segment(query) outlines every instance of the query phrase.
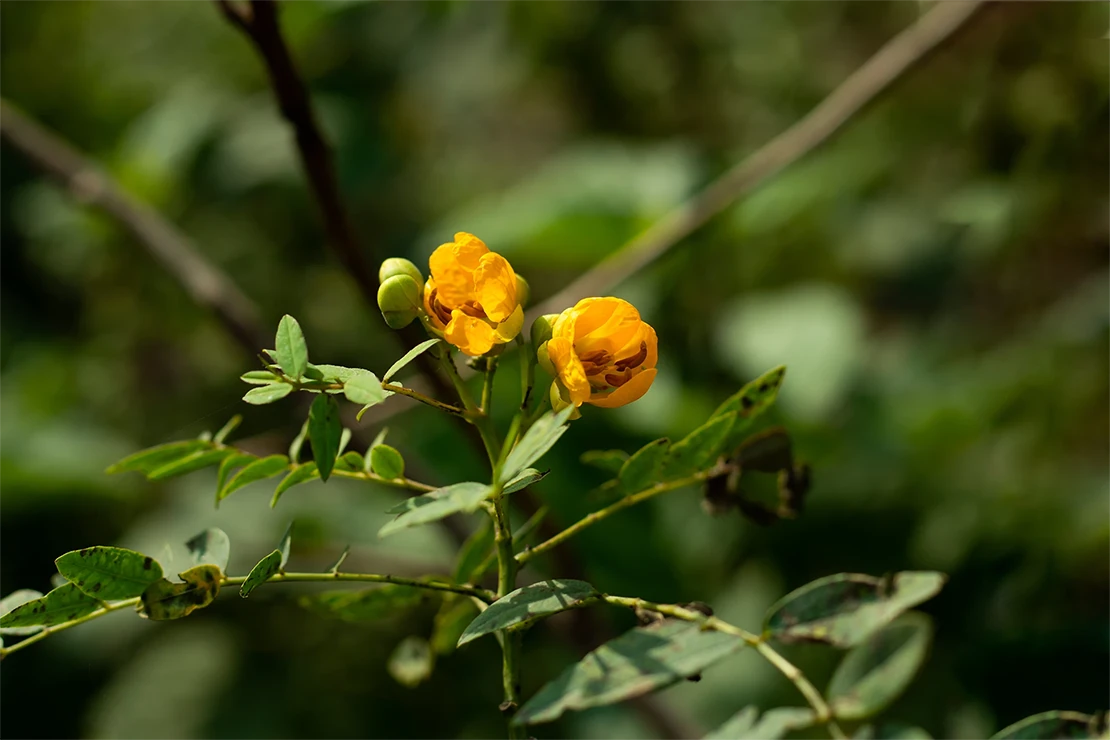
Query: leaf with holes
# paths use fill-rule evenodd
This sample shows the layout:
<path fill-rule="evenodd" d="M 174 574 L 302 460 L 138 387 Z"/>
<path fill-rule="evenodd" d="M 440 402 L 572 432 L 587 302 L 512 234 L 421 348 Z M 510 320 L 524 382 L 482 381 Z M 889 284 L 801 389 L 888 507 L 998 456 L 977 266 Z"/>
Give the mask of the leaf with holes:
<path fill-rule="evenodd" d="M 737 418 L 725 441 L 724 449 L 729 449 L 739 443 L 756 418 L 766 411 L 776 400 L 786 372 L 785 366 L 778 366 L 745 385 L 738 392 L 721 404 L 710 418 L 715 418 L 730 414 L 736 414 Z"/>
<path fill-rule="evenodd" d="M 712 418 L 671 447 L 663 463 L 662 480 L 673 480 L 712 467 L 724 448 L 726 440 L 736 420 L 734 413 Z"/>
<path fill-rule="evenodd" d="M 220 492 L 220 499 L 226 498 L 236 491 L 252 483 L 272 477 L 287 469 L 289 465 L 289 460 L 285 455 L 277 454 L 256 460 L 241 469 L 231 478 Z"/>
<path fill-rule="evenodd" d="M 633 493 L 646 489 L 658 481 L 664 459 L 670 446 L 669 438 L 662 438 L 647 444 L 631 456 L 622 466 L 618 474 L 618 478 L 622 490 L 626 493 Z"/>
<path fill-rule="evenodd" d="M 184 583 L 175 583 L 163 578 L 149 585 L 141 597 L 141 615 L 155 621 L 161 621 L 179 619 L 211 604 L 219 593 L 222 576 L 222 572 L 217 566 L 210 564 L 196 566 L 179 574 Z"/>
<path fill-rule="evenodd" d="M 381 528 L 378 537 L 385 537 L 407 528 L 421 525 L 436 521 L 458 512 L 474 512 L 491 493 L 490 487 L 486 484 L 471 482 L 465 482 L 442 488 L 427 494 L 410 498 L 386 512 L 400 514 Z"/>
<path fill-rule="evenodd" d="M 603 706 L 630 699 L 667 686 L 699 673 L 714 663 L 743 649 L 746 645 L 741 638 L 712 630 L 703 630 L 699 624 L 675 621 L 664 621 L 650 626 L 634 629 L 599 647 L 537 692 L 519 711 L 512 721 L 516 724 L 535 724 L 553 721 L 567 711 Z"/>
<path fill-rule="evenodd" d="M 847 720 L 865 719 L 887 708 L 907 687 L 926 658 L 932 638 L 932 623 L 927 616 L 918 612 L 908 612 L 883 628 L 848 653 L 835 671 L 826 693 L 830 705 L 836 717 Z"/>
<path fill-rule="evenodd" d="M 906 571 L 883 579 L 861 574 L 839 574 L 819 579 L 790 593 L 770 608 L 764 622 L 764 635 L 787 643 L 803 641 L 822 642 L 841 647 L 851 647 L 860 643 L 902 613 L 934 596 L 942 587 L 946 579 L 943 573 L 929 571 L 915 572 Z"/>
<path fill-rule="evenodd" d="M 209 528 L 198 534 L 186 542 L 186 546 L 195 564 L 200 565 L 207 564 L 214 565 L 222 571 L 226 570 L 230 554 L 230 541 L 228 535 L 220 528 Z"/>
<path fill-rule="evenodd" d="M 275 339 L 276 353 L 276 359 L 286 375 L 296 380 L 301 379 L 308 367 L 308 352 L 306 342 L 300 326 L 296 319 L 289 315 L 284 315 L 279 323 Z"/>
<path fill-rule="evenodd" d="M 312 448 L 313 458 L 316 463 L 321 480 L 326 482 L 333 468 L 338 452 L 342 432 L 338 405 L 334 398 L 324 395 L 318 395 L 312 404 L 309 413 L 309 437 Z"/>
<path fill-rule="evenodd" d="M 0 618 L 0 629 L 37 626 L 52 626 L 73 620 L 91 613 L 100 607 L 100 602 L 84 593 L 71 582 L 54 589 L 41 597 L 17 606 Z"/>
<path fill-rule="evenodd" d="M 576 580 L 562 579 L 541 581 L 513 591 L 492 604 L 486 609 L 468 626 L 459 639 L 459 647 L 479 637 L 501 630 L 513 628 L 522 629 L 547 616 L 584 605 L 597 595 L 597 591 L 588 583 Z"/>
<path fill-rule="evenodd" d="M 139 597 L 149 585 L 163 577 L 162 566 L 152 558 L 141 553 L 122 548 L 98 546 L 67 552 L 55 560 L 59 573 L 85 593 L 97 599 L 109 601 Z"/>

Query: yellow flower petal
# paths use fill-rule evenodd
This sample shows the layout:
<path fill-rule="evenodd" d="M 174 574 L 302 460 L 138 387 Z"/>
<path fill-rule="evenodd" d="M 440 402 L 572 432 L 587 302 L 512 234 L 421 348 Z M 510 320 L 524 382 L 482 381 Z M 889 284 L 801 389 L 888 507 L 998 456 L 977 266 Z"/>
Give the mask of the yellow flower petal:
<path fill-rule="evenodd" d="M 518 306 L 516 277 L 508 261 L 500 255 L 491 252 L 482 255 L 474 272 L 475 297 L 488 318 L 494 322 L 501 322 L 508 318 Z"/>
<path fill-rule="evenodd" d="M 480 239 L 464 232 L 455 235 L 456 242 L 443 244 L 435 250 L 429 259 L 429 267 L 432 276 L 439 288 L 439 300 L 445 306 L 451 309 L 457 308 L 472 299 L 475 290 L 474 273 L 482 256 L 490 252 Z"/>
<path fill-rule="evenodd" d="M 657 373 L 656 368 L 649 368 L 635 375 L 627 382 L 610 393 L 591 396 L 587 401 L 593 405 L 605 408 L 616 408 L 638 400 L 648 391 L 654 380 Z"/>
<path fill-rule="evenodd" d="M 515 309 L 509 317 L 495 327 L 495 332 L 499 339 L 499 343 L 506 343 L 513 340 L 520 332 L 523 326 L 524 317 L 523 308 L 518 304 Z"/>
<path fill-rule="evenodd" d="M 489 351 L 498 340 L 494 328 L 487 322 L 481 319 L 467 315 L 462 311 L 458 309 L 452 311 L 452 319 L 444 328 L 444 337 L 451 344 L 457 347 L 464 353 L 471 356 L 480 356 Z"/>
<path fill-rule="evenodd" d="M 582 364 L 574 350 L 573 344 L 564 337 L 553 337 L 547 344 L 548 355 L 557 372 L 557 377 L 569 394 L 571 401 L 577 406 L 589 399 L 592 390 Z"/>

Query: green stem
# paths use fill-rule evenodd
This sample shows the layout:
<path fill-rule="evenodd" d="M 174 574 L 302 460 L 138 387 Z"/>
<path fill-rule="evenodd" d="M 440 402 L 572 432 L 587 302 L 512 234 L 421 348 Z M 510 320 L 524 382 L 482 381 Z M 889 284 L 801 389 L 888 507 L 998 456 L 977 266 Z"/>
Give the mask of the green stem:
<path fill-rule="evenodd" d="M 713 616 L 708 616 L 698 611 L 675 605 L 654 603 L 643 599 L 602 595 L 601 599 L 608 603 L 629 608 L 646 610 L 702 625 L 706 629 L 711 629 L 736 636 L 755 649 L 773 666 L 792 682 L 814 710 L 816 723 L 825 724 L 833 738 L 847 738 L 834 720 L 832 711 L 820 693 L 800 670 L 781 655 L 759 636 Z"/>
<path fill-rule="evenodd" d="M 545 541 L 536 546 L 525 550 L 516 556 L 517 563 L 522 564 L 564 542 L 586 528 L 624 509 L 647 500 L 663 493 L 699 483 L 707 479 L 711 471 L 707 470 L 672 481 L 657 483 L 651 487 L 623 498 L 607 507 L 592 513 Z"/>
<path fill-rule="evenodd" d="M 480 410 L 485 416 L 490 416 L 490 405 L 497 363 L 496 357 L 487 357 L 485 360 L 485 368 L 484 372 L 480 406 Z"/>
<path fill-rule="evenodd" d="M 502 493 L 498 489 L 491 498 L 495 533 L 495 541 L 498 564 L 498 583 L 497 598 L 502 598 L 515 589 L 517 564 L 513 551 L 513 538 L 510 523 L 504 508 Z M 502 711 L 511 717 L 520 704 L 520 659 L 521 641 L 520 636 L 506 631 L 502 634 L 503 672 L 504 701 L 502 705 Z M 510 722 L 509 726 L 510 738 L 520 738 L 520 729 Z"/>
<path fill-rule="evenodd" d="M 491 419 L 485 412 L 474 403 L 472 395 L 459 374 L 453 358 L 449 350 L 445 350 L 440 356 L 441 364 L 452 382 L 465 408 L 464 416 L 477 428 L 492 465 L 498 460 L 500 453 L 500 443 L 496 438 Z"/>
<path fill-rule="evenodd" d="M 444 582 L 376 574 L 352 573 L 298 573 L 278 572 L 266 582 L 364 582 L 392 584 L 430 590 L 456 593 L 477 599 L 487 604 L 496 601 L 497 595 L 487 589 L 466 585 L 458 585 Z M 49 636 L 124 608 L 137 606 L 140 602 L 140 597 L 105 604 L 100 608 L 81 617 L 59 624 L 46 627 L 41 631 L 13 645 L 0 648 L 0 659 L 25 648 Z M 220 585 L 232 586 L 246 582 L 247 576 L 224 577 Z"/>
<path fill-rule="evenodd" d="M 465 409 L 446 403 L 437 400 L 411 389 L 398 385 L 386 382 L 381 382 L 382 389 L 388 392 L 405 396 L 424 404 L 453 415 L 462 416 L 466 415 Z M 332 383 L 320 381 L 305 380 L 297 381 L 282 375 L 283 380 L 293 386 L 295 390 L 316 390 L 321 392 L 331 390 L 343 390 L 344 386 L 342 383 Z"/>
<path fill-rule="evenodd" d="M 408 478 L 387 479 L 368 471 L 346 471 L 333 469 L 331 476 L 368 481 L 397 488 L 425 493 L 437 490 L 437 488 Z"/>

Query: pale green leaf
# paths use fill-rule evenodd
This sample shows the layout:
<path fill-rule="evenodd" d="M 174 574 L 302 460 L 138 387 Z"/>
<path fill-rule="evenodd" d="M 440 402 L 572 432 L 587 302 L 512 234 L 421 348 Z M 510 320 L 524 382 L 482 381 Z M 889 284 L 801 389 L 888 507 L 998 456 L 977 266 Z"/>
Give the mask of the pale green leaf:
<path fill-rule="evenodd" d="M 308 366 L 308 352 L 306 342 L 300 326 L 296 319 L 289 315 L 284 315 L 279 323 L 275 340 L 276 346 L 276 360 L 287 376 L 298 381 L 304 374 Z"/>
<path fill-rule="evenodd" d="M 574 409 L 572 405 L 558 412 L 547 412 L 532 425 L 507 456 L 500 470 L 501 481 L 508 481 L 513 479 L 523 470 L 541 458 L 557 441 L 567 429 L 566 423 Z"/>
<path fill-rule="evenodd" d="M 370 466 L 373 473 L 387 480 L 392 480 L 402 477 L 404 472 L 404 461 L 400 452 L 391 446 L 383 444 L 378 444 L 370 449 Z"/>
<path fill-rule="evenodd" d="M 127 599 L 140 596 L 149 585 L 163 577 L 162 566 L 152 558 L 135 551 L 116 547 L 96 546 L 66 553 L 56 559 L 55 563 L 59 572 L 79 589 L 94 598 L 107 601 Z"/>
<path fill-rule="evenodd" d="M 225 487 L 221 490 L 219 495 L 221 500 L 238 490 L 252 483 L 272 477 L 287 469 L 289 465 L 289 459 L 284 455 L 279 454 L 269 456 L 256 460 L 239 470 L 227 483 Z"/>
<path fill-rule="evenodd" d="M 382 382 L 388 382 L 392 379 L 394 375 L 419 355 L 441 341 L 437 338 L 424 341 L 411 349 L 396 362 L 392 365 L 382 378 Z"/>
<path fill-rule="evenodd" d="M 473 512 L 490 495 L 491 489 L 486 483 L 465 482 L 442 488 L 427 494 L 410 498 L 386 512 L 400 514 L 396 517 L 379 530 L 379 537 L 384 537 L 410 527 L 426 524 L 458 512 Z"/>
<path fill-rule="evenodd" d="M 918 612 L 908 612 L 877 632 L 847 653 L 834 673 L 826 693 L 830 705 L 836 717 L 848 720 L 864 719 L 880 712 L 892 703 L 908 686 L 926 658 L 932 638 L 932 624 L 927 616 Z"/>
<path fill-rule="evenodd" d="M 73 583 L 68 583 L 52 590 L 42 597 L 23 603 L 0 617 L 0 629 L 4 629 L 37 626 L 50 626 L 64 623 L 89 614 L 100 607 L 100 602 L 82 592 Z"/>
<path fill-rule="evenodd" d="M 186 542 L 186 546 L 191 555 L 193 562 L 198 565 L 210 564 L 216 566 L 222 571 L 226 570 L 230 554 L 230 541 L 228 535 L 222 530 L 218 528 L 209 528 L 195 536 Z"/>
<path fill-rule="evenodd" d="M 597 591 L 588 583 L 576 580 L 563 579 L 542 581 L 513 591 L 492 604 L 479 615 L 466 629 L 459 640 L 458 647 L 484 635 L 510 628 L 524 628 L 544 617 L 583 605 L 597 595 Z"/>
<path fill-rule="evenodd" d="M 240 588 L 240 596 L 244 598 L 248 597 L 252 591 L 275 575 L 280 572 L 282 565 L 282 551 L 274 550 L 257 563 L 250 572 Z"/>
<path fill-rule="evenodd" d="M 278 501 L 285 492 L 294 486 L 319 478 L 315 462 L 308 462 L 295 466 L 291 472 L 280 481 L 275 489 L 270 503 L 271 508 L 275 507 Z"/>
<path fill-rule="evenodd" d="M 202 450 L 210 449 L 211 445 L 199 440 L 190 440 L 165 444 L 139 451 L 126 457 L 107 468 L 105 472 L 109 474 L 131 471 L 135 471 L 147 474 L 172 462 Z"/>
<path fill-rule="evenodd" d="M 263 405 L 271 403 L 281 399 L 288 395 L 292 392 L 292 386 L 287 383 L 278 383 L 270 385 L 260 386 L 249 391 L 243 396 L 242 400 L 253 405 Z"/>

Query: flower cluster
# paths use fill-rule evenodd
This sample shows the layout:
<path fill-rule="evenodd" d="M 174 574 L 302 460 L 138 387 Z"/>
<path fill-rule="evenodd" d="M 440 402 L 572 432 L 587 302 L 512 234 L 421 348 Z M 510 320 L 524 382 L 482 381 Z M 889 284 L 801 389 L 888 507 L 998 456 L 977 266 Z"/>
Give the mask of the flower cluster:
<path fill-rule="evenodd" d="M 498 353 L 521 333 L 529 290 L 526 281 L 514 272 L 508 261 L 471 233 L 458 232 L 452 242 L 441 245 L 430 255 L 428 280 L 411 261 L 394 258 L 382 263 L 378 304 L 389 327 L 401 328 L 419 317 L 427 330 L 473 358 Z M 539 317 L 533 324 L 530 338 L 540 366 L 553 376 L 549 394 L 553 408 L 578 407 L 585 403 L 608 408 L 623 406 L 644 396 L 656 376 L 658 339 L 654 330 L 630 303 L 615 297 L 586 298 L 561 313 Z"/>

